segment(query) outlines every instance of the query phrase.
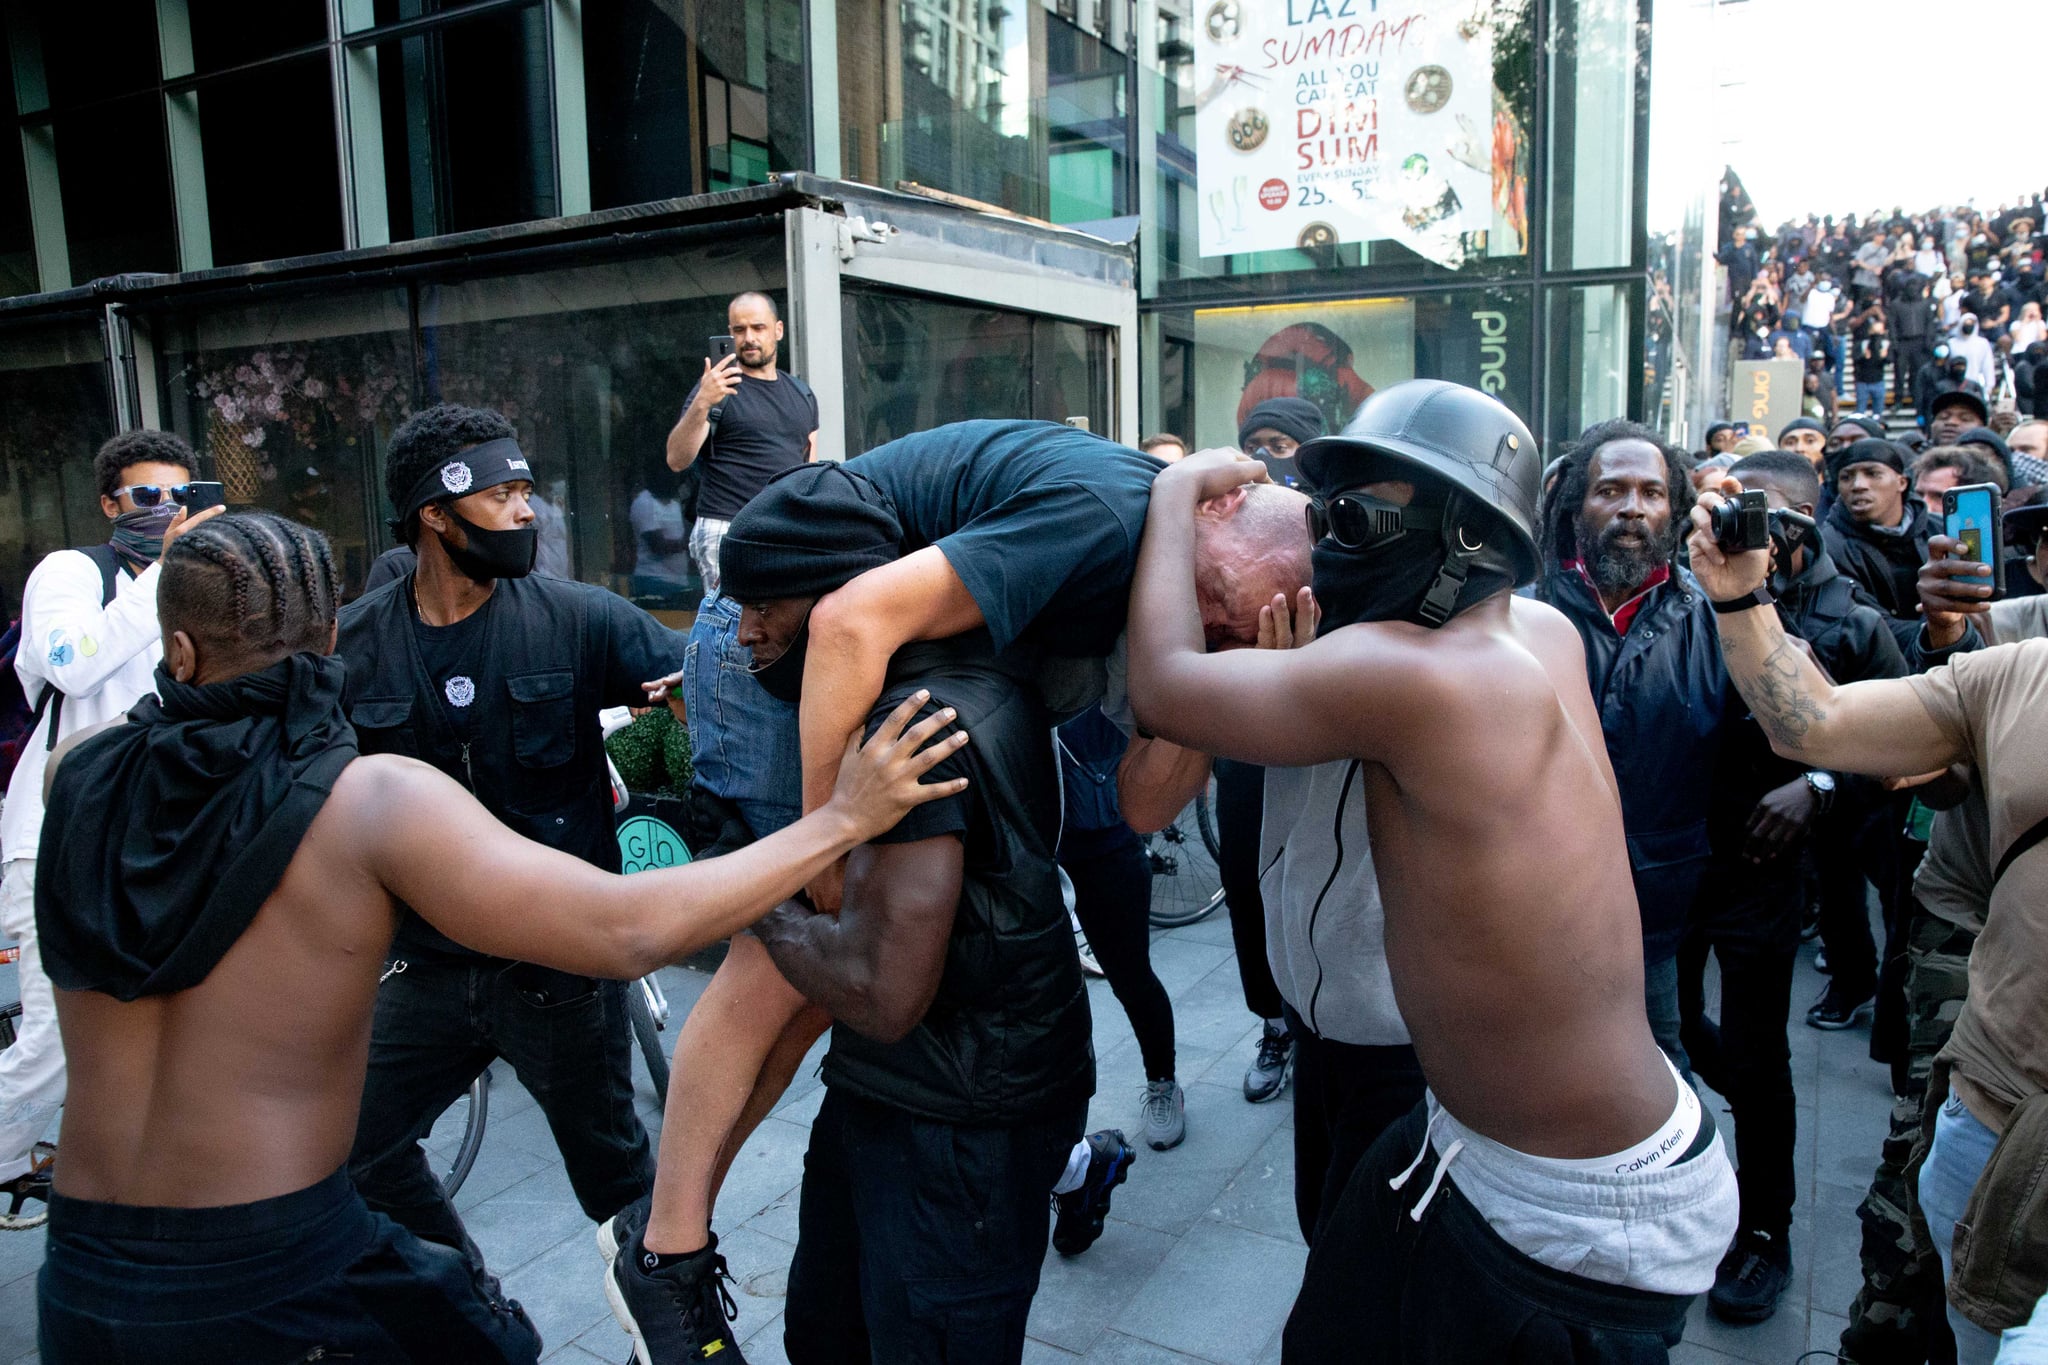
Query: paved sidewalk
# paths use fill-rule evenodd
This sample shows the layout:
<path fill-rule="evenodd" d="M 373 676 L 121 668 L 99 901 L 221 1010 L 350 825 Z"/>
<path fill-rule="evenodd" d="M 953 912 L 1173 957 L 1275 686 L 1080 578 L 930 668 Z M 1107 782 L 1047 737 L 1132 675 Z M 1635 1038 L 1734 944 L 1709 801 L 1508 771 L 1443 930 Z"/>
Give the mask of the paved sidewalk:
<path fill-rule="evenodd" d="M 1154 938 L 1153 964 L 1175 1002 L 1180 1076 L 1188 1092 L 1188 1139 L 1172 1153 L 1142 1152 L 1097 1246 L 1072 1262 L 1049 1254 L 1031 1322 L 1027 1365 L 1086 1360 L 1101 1365 L 1266 1365 L 1279 1359 L 1278 1336 L 1306 1258 L 1292 1212 L 1291 1097 L 1256 1107 L 1243 1101 L 1239 1086 L 1257 1027 L 1242 1005 L 1227 922 L 1221 916 Z M 1792 1237 L 1796 1276 L 1775 1317 L 1739 1330 L 1714 1322 L 1698 1304 L 1675 1365 L 1791 1364 L 1807 1349 L 1833 1350 L 1858 1281 L 1856 1205 L 1869 1179 L 1890 1108 L 1886 1071 L 1866 1058 L 1867 1028 L 1821 1034 L 1798 1017 L 1825 980 L 1811 971 L 1808 946 L 1795 985 L 1791 1041 L 1799 1100 L 1798 1203 Z M 554 1365 L 628 1361 L 628 1344 L 604 1302 L 592 1229 L 573 1198 L 545 1123 L 528 1095 L 500 1068 L 483 1151 L 457 1202 L 492 1265 L 538 1323 Z M 739 1282 L 737 1330 L 751 1365 L 783 1365 L 781 1303 L 795 1236 L 797 1192 L 809 1124 L 823 1096 L 809 1063 L 788 1096 L 738 1160 L 719 1203 L 722 1247 Z M 1143 1076 L 1127 1021 L 1104 982 L 1090 983 L 1100 1080 L 1090 1125 L 1134 1128 Z M 34 1360 L 34 1280 L 43 1234 L 0 1234 L 0 1362 Z M 678 1021 L 708 978 L 687 966 L 664 976 Z M 643 1075 L 642 1111 L 659 1120 Z"/>

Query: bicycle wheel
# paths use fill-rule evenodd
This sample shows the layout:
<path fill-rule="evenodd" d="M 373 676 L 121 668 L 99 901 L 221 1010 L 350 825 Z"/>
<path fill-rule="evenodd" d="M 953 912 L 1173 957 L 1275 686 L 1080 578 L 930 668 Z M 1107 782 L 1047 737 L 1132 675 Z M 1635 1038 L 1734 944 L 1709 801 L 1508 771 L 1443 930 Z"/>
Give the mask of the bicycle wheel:
<path fill-rule="evenodd" d="M 445 1194 L 452 1200 L 472 1169 L 482 1142 L 488 1114 L 491 1073 L 487 1068 L 476 1077 L 467 1093 L 440 1116 L 427 1140 L 430 1152 L 448 1152 L 447 1168 L 439 1176 Z"/>
<path fill-rule="evenodd" d="M 1152 885 L 1149 921 L 1154 928 L 1174 928 L 1196 923 L 1214 911 L 1222 903 L 1223 893 L 1216 861 L 1203 833 L 1206 799 L 1199 796 L 1173 823 L 1145 838 L 1146 854 L 1152 869 Z"/>
<path fill-rule="evenodd" d="M 1213 777 L 1207 786 L 1195 799 L 1193 806 L 1202 842 L 1211 860 L 1220 863 L 1220 840 L 1215 819 L 1210 793 L 1214 788 Z"/>
<path fill-rule="evenodd" d="M 637 981 L 628 985 L 628 1010 L 633 1033 L 650 1076 L 657 1099 L 665 1109 L 670 1077 L 670 1066 L 662 1048 L 659 1026 L 654 1018 L 645 992 Z"/>

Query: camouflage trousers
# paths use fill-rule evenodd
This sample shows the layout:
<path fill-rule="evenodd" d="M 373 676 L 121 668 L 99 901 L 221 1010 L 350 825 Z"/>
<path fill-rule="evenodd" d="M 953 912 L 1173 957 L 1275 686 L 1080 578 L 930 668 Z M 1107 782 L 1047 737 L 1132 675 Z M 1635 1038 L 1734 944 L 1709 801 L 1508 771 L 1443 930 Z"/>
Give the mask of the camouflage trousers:
<path fill-rule="evenodd" d="M 1897 1095 L 1873 1181 L 1860 1207 L 1862 1287 L 1849 1310 L 1850 1323 L 1841 1336 L 1841 1357 L 1858 1365 L 1953 1365 L 1955 1353 L 1945 1316 L 1945 1293 L 1940 1261 L 1915 1213 L 1907 1169 L 1922 1132 L 1922 1104 L 1934 1058 L 1948 1041 L 1967 992 L 1968 957 L 1976 935 L 1928 912 L 1915 901 L 1911 907 L 1908 936 L 1906 1092 Z"/>

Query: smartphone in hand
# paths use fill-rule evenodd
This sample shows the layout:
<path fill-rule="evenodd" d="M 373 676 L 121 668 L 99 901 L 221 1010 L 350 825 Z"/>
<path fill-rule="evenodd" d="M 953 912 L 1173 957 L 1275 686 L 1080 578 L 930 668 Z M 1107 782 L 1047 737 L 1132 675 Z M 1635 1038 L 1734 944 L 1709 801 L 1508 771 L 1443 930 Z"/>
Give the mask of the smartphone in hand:
<path fill-rule="evenodd" d="M 1944 528 L 1947 535 L 1961 543 L 1956 557 L 1968 562 L 1981 563 L 1991 567 L 1991 577 L 1976 576 L 1956 577 L 1953 582 L 1991 587 L 1993 599 L 2003 597 L 2004 546 L 2001 509 L 2002 495 L 1994 484 L 1959 485 L 1943 493 Z"/>
<path fill-rule="evenodd" d="M 731 335 L 714 335 L 709 338 L 709 350 L 710 360 L 715 365 L 735 352 L 735 341 Z"/>
<path fill-rule="evenodd" d="M 203 482 L 188 483 L 186 496 L 180 501 L 188 513 L 195 516 L 200 512 L 225 505 L 224 486 L 221 482 Z"/>

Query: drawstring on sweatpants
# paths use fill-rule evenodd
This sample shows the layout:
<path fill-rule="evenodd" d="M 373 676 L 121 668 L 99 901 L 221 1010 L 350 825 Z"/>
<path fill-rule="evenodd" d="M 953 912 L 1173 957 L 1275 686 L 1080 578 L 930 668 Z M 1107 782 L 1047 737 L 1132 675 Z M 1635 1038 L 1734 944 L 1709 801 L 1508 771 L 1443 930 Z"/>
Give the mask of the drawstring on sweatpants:
<path fill-rule="evenodd" d="M 1464 1139 L 1457 1139 L 1443 1152 L 1423 1196 L 1409 1214 L 1412 1221 L 1419 1223 L 1437 1191 L 1450 1164 L 1466 1145 Z M 1417 1154 L 1406 1169 L 1389 1181 L 1389 1189 L 1400 1190 L 1419 1167 L 1429 1152 L 1431 1139 L 1438 1119 L 1447 1111 L 1438 1106 L 1429 1120 Z"/>

